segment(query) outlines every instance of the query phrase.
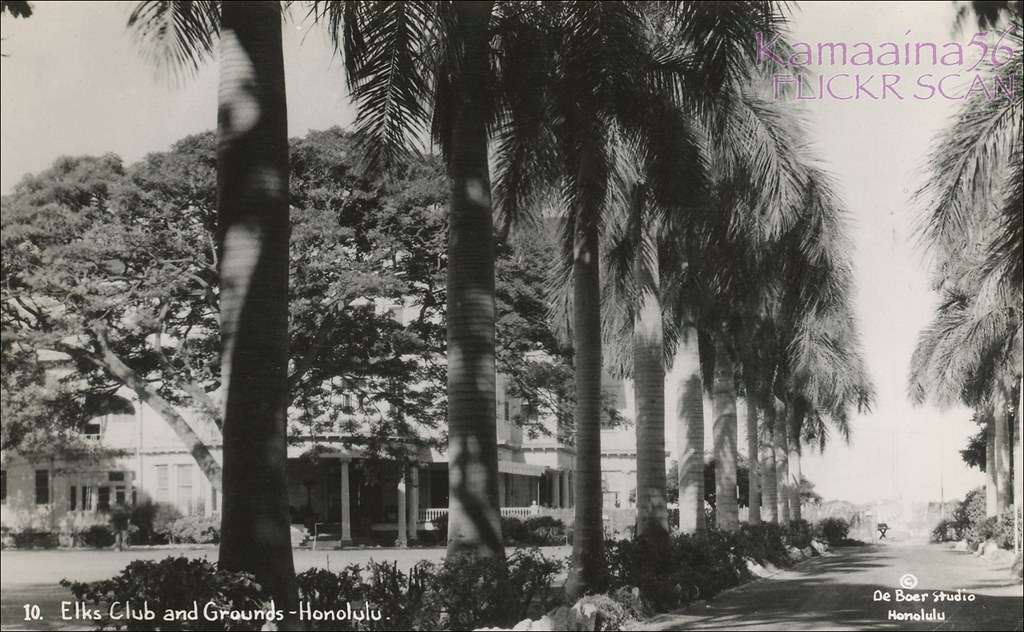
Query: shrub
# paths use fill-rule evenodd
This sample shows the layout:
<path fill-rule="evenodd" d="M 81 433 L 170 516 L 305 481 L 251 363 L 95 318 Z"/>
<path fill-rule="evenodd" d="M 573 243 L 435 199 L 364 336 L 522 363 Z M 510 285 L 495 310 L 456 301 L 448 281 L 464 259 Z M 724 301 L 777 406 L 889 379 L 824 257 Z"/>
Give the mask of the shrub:
<path fill-rule="evenodd" d="M 724 589 L 734 586 L 749 577 L 739 537 L 732 534 L 715 530 L 697 534 L 681 534 L 673 536 L 646 536 L 635 539 L 606 543 L 610 589 L 617 590 L 623 588 L 636 587 L 647 606 L 655 611 L 671 610 L 696 599 L 710 597 Z"/>
<path fill-rule="evenodd" d="M 824 541 L 831 546 L 838 546 L 844 542 L 847 538 L 849 533 L 849 525 L 846 520 L 840 517 L 830 517 L 819 521 L 814 527 L 813 532 L 815 537 Z"/>
<path fill-rule="evenodd" d="M 965 540 L 972 549 L 985 540 L 980 533 L 979 528 L 986 518 L 986 493 L 984 487 L 980 487 L 969 492 L 954 513 L 953 520 L 957 527 L 960 536 Z"/>
<path fill-rule="evenodd" d="M 958 541 L 961 539 L 960 530 L 955 520 L 949 519 L 940 522 L 933 530 L 930 536 L 930 542 L 937 543 L 951 541 Z"/>
<path fill-rule="evenodd" d="M 161 543 L 162 538 L 154 532 L 154 519 L 157 513 L 158 505 L 152 501 L 146 500 L 132 507 L 129 519 L 130 523 L 135 529 L 131 539 L 132 544 L 156 544 Z"/>
<path fill-rule="evenodd" d="M 133 561 L 118 575 L 110 579 L 91 583 L 60 581 L 62 586 L 71 590 L 78 600 L 97 606 L 102 616 L 94 622 L 98 629 L 137 629 L 228 630 L 261 627 L 261 622 L 231 620 L 230 616 L 218 621 L 212 621 L 200 614 L 197 621 L 177 620 L 170 624 L 162 621 L 163 613 L 170 610 L 191 611 L 196 603 L 203 609 L 204 604 L 214 603 L 215 609 L 255 615 L 259 620 L 275 619 L 275 613 L 268 611 L 266 596 L 250 574 L 229 572 L 206 560 L 170 557 L 160 561 Z M 124 603 L 129 601 L 135 604 L 145 603 L 147 608 L 156 614 L 156 620 L 150 621 L 110 619 L 112 603 L 117 602 Z M 114 615 L 120 611 L 115 607 Z"/>
<path fill-rule="evenodd" d="M 429 562 L 421 562 L 412 568 L 408 575 L 397 569 L 397 565 L 393 563 L 378 563 L 371 561 L 365 571 L 359 565 L 350 565 L 337 574 L 321 569 L 311 569 L 298 576 L 300 600 L 308 604 L 312 611 L 346 610 L 342 607 L 349 603 L 353 611 L 369 608 L 378 611 L 386 617 L 378 621 L 369 620 L 354 622 L 347 619 L 313 622 L 313 629 L 348 630 L 411 629 L 420 608 L 432 566 Z"/>
<path fill-rule="evenodd" d="M 788 565 L 790 561 L 783 541 L 784 531 L 777 523 L 762 523 L 757 525 L 742 524 L 739 531 L 733 535 L 737 553 L 742 557 L 749 557 L 760 563 L 769 562 L 779 566 Z"/>
<path fill-rule="evenodd" d="M 423 603 L 414 625 L 417 629 L 474 629 L 486 626 L 510 627 L 533 612 L 539 613 L 548 609 L 553 603 L 552 584 L 554 577 L 562 567 L 562 563 L 545 557 L 536 549 L 526 550 L 519 549 L 507 558 L 506 565 L 497 559 L 471 556 L 449 557 L 435 570 L 423 598 Z"/>
<path fill-rule="evenodd" d="M 78 534 L 78 538 L 83 546 L 95 548 L 105 548 L 111 546 L 115 543 L 115 535 L 112 529 L 106 525 L 94 525 L 82 531 Z"/>
<path fill-rule="evenodd" d="M 549 515 L 545 515 L 541 516 L 536 516 L 526 519 L 524 523 L 526 528 L 531 531 L 535 531 L 542 528 L 556 528 L 560 529 L 564 528 L 564 524 L 562 520 Z"/>
<path fill-rule="evenodd" d="M 151 532 L 157 540 L 164 542 L 172 541 L 172 532 L 171 525 L 183 516 L 175 506 L 164 503 L 156 503 L 153 512 L 151 520 Z"/>
<path fill-rule="evenodd" d="M 998 516 L 987 517 L 976 529 L 980 542 L 993 541 L 1000 547 L 1006 549 L 1013 549 L 1014 545 L 1014 521 L 1013 514 L 1014 510 L 1011 508 Z"/>
<path fill-rule="evenodd" d="M 513 517 L 502 517 L 501 522 L 502 536 L 505 541 L 521 543 L 526 543 L 529 538 L 529 531 L 525 523 L 517 518 Z"/>
<path fill-rule="evenodd" d="M 792 520 L 785 530 L 785 544 L 802 549 L 810 546 L 812 539 L 812 528 L 809 522 L 802 520 Z"/>
<path fill-rule="evenodd" d="M 218 543 L 220 535 L 220 518 L 215 516 L 184 516 L 171 523 L 168 528 L 171 541 L 180 543 L 195 544 L 205 544 Z"/>
<path fill-rule="evenodd" d="M 17 532 L 12 532 L 10 536 L 14 546 L 19 549 L 44 548 L 56 548 L 59 544 L 59 539 L 58 534 L 48 531 L 39 530 L 31 528 L 27 528 Z"/>

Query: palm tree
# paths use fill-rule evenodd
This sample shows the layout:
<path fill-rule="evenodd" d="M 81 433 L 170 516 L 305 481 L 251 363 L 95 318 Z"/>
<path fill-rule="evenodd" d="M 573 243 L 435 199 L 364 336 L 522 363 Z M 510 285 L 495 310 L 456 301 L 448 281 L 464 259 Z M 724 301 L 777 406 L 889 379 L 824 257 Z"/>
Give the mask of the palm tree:
<path fill-rule="evenodd" d="M 251 572 L 283 610 L 294 610 L 299 603 L 291 550 L 286 473 L 286 437 L 288 338 L 288 164 L 287 121 L 280 4 L 266 2 L 196 3 L 142 2 L 128 19 L 160 63 L 196 66 L 212 52 L 218 32 L 221 44 L 220 82 L 218 112 L 218 229 L 222 354 L 224 465 L 220 562 L 226 569 Z"/>
<path fill-rule="evenodd" d="M 292 563 L 286 470 L 286 438 L 288 395 L 288 276 L 289 230 L 288 202 L 289 163 L 281 14 L 280 3 L 232 2 L 223 4 L 221 20 L 221 54 L 218 125 L 218 202 L 220 255 L 222 370 L 225 398 L 223 423 L 224 487 L 219 561 L 226 569 L 251 571 L 286 611 L 297 607 L 297 586 Z"/>
<path fill-rule="evenodd" d="M 1019 91 L 1008 97 L 964 104 L 956 120 L 938 140 L 929 165 L 929 182 L 917 193 L 928 205 L 918 233 L 934 260 L 935 287 L 943 297 L 934 319 L 920 335 L 911 365 L 910 396 L 918 404 L 930 399 L 943 406 L 958 400 L 993 417 L 989 434 L 996 478 L 996 511 L 1003 511 L 1011 501 L 1020 503 L 1020 469 L 1012 484 L 1008 474 L 1011 451 L 1007 436 L 1005 402 L 1011 401 L 1020 420 L 1020 396 L 1013 397 L 1014 390 L 1024 391 L 1022 372 L 1022 272 L 1024 265 L 1024 219 L 1020 210 L 1024 204 L 1024 163 L 1022 159 L 1024 98 Z M 981 68 L 987 81 L 997 75 L 1019 84 L 1024 76 L 1020 2 L 970 3 L 981 27 L 1007 24 L 1011 29 L 1006 41 L 1012 54 L 1006 64 Z"/>
<path fill-rule="evenodd" d="M 544 21 L 519 4 L 488 2 L 379 2 L 371 3 L 315 3 L 313 14 L 330 23 L 337 47 L 344 51 L 351 94 L 358 107 L 356 127 L 372 168 L 402 158 L 428 127 L 445 155 L 451 186 L 449 221 L 447 314 L 448 322 L 449 518 L 448 553 L 503 557 L 497 489 L 494 333 L 494 243 L 488 144 L 491 129 L 516 129 L 516 141 L 527 142 L 539 119 L 533 105 L 543 96 L 543 85 L 532 80 L 546 72 Z M 512 198 L 520 195 L 524 182 L 510 178 L 499 182 Z M 500 157 L 516 149 L 498 144 Z M 493 47 L 500 32 L 500 47 Z"/>

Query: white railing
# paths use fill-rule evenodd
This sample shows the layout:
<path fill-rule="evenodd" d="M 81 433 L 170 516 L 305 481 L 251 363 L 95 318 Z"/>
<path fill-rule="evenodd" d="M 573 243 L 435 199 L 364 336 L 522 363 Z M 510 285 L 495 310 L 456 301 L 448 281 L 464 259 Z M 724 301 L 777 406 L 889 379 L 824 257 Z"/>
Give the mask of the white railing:
<path fill-rule="evenodd" d="M 524 506 L 519 507 L 504 507 L 500 508 L 500 513 L 502 517 L 513 517 L 521 519 L 525 519 L 538 516 L 553 516 L 564 521 L 567 519 L 571 520 L 573 513 L 573 508 L 555 508 Z M 428 508 L 419 510 L 419 522 L 429 522 L 448 513 L 448 508 Z"/>
<path fill-rule="evenodd" d="M 422 522 L 432 521 L 435 519 L 445 515 L 448 513 L 448 508 L 428 508 L 419 510 L 419 521 Z"/>

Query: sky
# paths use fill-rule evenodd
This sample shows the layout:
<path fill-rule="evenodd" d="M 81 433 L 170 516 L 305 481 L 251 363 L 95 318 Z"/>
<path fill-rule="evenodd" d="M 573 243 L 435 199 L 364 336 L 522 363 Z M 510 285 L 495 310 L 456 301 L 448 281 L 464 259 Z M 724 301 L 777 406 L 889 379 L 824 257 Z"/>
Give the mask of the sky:
<path fill-rule="evenodd" d="M 864 502 L 884 499 L 919 501 L 957 498 L 983 482 L 983 475 L 963 465 L 958 453 L 975 429 L 968 410 L 910 406 L 906 393 L 908 366 L 918 333 L 928 322 L 938 298 L 929 289 L 926 257 L 912 235 L 914 219 L 922 211 L 912 194 L 923 182 L 925 160 L 934 137 L 961 102 L 936 94 L 930 99 L 912 98 L 930 93 L 914 86 L 921 75 L 963 72 L 973 59 L 962 68 L 909 64 L 882 67 L 880 57 L 871 64 L 819 67 L 821 77 L 834 78 L 831 96 L 802 102 L 816 153 L 833 176 L 848 210 L 857 280 L 856 304 L 868 367 L 879 394 L 873 412 L 853 418 L 853 438 L 847 447 L 837 437 L 822 455 L 808 449 L 803 470 L 825 498 Z M 190 80 L 175 82 L 160 76 L 144 61 L 125 26 L 132 2 L 35 2 L 33 18 L 18 21 L 5 14 L 0 22 L 0 191 L 6 194 L 26 174 L 46 169 L 60 155 L 118 153 L 128 164 L 153 151 L 162 151 L 185 135 L 214 128 L 216 120 L 216 63 L 212 60 Z M 883 42 L 935 43 L 940 51 L 948 42 L 966 42 L 971 34 L 953 34 L 954 8 L 950 1 L 894 3 L 848 2 L 793 3 L 790 41 L 847 43 L 870 42 L 877 56 Z M 299 136 L 312 129 L 351 125 L 354 116 L 345 91 L 342 65 L 322 30 L 304 25 L 302 13 L 294 12 L 284 27 L 290 135 Z M 880 97 L 881 74 L 899 75 L 891 84 L 902 97 L 838 99 L 854 92 L 854 74 L 877 75 L 864 88 Z M 791 70 L 777 67 L 779 98 L 794 102 L 794 86 L 785 82 Z M 947 82 L 950 97 L 963 92 L 962 79 Z"/>

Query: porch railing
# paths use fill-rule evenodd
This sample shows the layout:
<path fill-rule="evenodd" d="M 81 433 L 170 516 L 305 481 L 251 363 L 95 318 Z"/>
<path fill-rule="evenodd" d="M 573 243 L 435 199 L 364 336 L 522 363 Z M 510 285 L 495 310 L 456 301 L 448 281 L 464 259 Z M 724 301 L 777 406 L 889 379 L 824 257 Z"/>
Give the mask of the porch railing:
<path fill-rule="evenodd" d="M 500 508 L 500 513 L 502 517 L 512 517 L 523 519 L 540 516 L 551 516 L 564 520 L 562 521 L 571 520 L 573 515 L 573 508 L 556 508 L 525 506 L 519 507 L 504 507 Z M 448 513 L 448 508 L 428 508 L 419 510 L 419 521 L 424 522 L 430 522 Z"/>

